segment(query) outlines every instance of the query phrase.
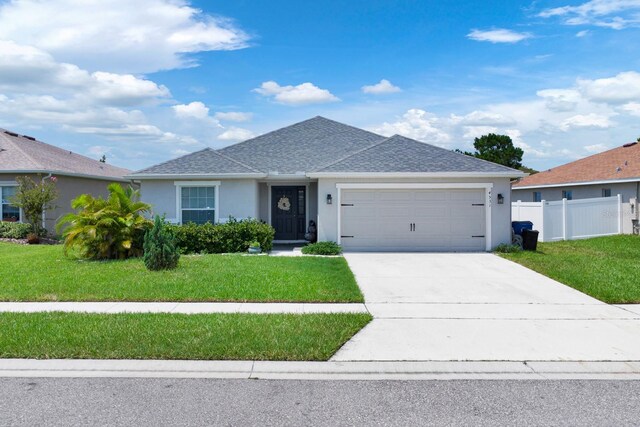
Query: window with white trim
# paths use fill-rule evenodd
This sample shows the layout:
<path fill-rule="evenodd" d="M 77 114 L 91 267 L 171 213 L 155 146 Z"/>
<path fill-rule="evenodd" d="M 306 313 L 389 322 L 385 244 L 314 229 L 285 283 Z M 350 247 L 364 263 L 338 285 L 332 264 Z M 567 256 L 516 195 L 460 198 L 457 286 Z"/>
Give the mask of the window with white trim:
<path fill-rule="evenodd" d="M 2 221 L 17 222 L 21 220 L 19 208 L 10 204 L 9 199 L 15 195 L 17 187 L 15 186 L 2 186 L 0 189 L 0 220 Z"/>
<path fill-rule="evenodd" d="M 208 222 L 215 223 L 215 206 L 216 186 L 199 186 L 195 187 L 181 186 L 180 191 L 181 203 L 180 207 L 181 211 L 181 219 L 183 224 L 191 222 L 201 224 Z"/>
<path fill-rule="evenodd" d="M 572 200 L 573 198 L 572 194 L 572 190 L 563 190 L 562 193 L 562 197 L 563 199 Z"/>

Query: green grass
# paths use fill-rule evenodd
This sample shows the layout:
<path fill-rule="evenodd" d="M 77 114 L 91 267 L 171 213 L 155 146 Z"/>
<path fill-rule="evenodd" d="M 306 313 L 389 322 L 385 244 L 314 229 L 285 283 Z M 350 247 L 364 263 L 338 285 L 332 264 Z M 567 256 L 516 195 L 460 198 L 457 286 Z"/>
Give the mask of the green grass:
<path fill-rule="evenodd" d="M 370 314 L 193 314 L 91 314 L 54 312 L 50 313 L 0 313 L 0 358 L 73 359 L 138 359 L 245 360 L 328 360 L 342 345 L 371 320 Z"/>
<path fill-rule="evenodd" d="M 102 262 L 70 259 L 64 256 L 61 246 L 36 245 L 32 246 L 0 243 L 0 301 L 213 301 L 294 302 L 363 302 L 363 297 L 345 260 L 340 258 L 247 256 L 243 255 L 194 255 L 181 257 L 178 268 L 172 271 L 152 272 L 147 270 L 140 259 Z"/>
<path fill-rule="evenodd" d="M 524 251 L 519 253 L 499 254 L 500 256 L 518 263 L 607 303 L 640 303 L 640 240 L 639 236 L 620 235 L 592 239 L 544 243 L 539 243 L 537 252 Z"/>

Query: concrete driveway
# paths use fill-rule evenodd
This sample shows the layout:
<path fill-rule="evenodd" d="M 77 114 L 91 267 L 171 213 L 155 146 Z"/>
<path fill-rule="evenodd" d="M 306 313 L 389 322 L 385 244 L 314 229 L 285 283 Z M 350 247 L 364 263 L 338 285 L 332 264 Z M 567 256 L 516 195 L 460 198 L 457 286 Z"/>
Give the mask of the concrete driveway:
<path fill-rule="evenodd" d="M 640 315 L 620 307 L 608 305 L 512 262 L 491 254 L 367 253 L 350 253 L 345 256 L 365 296 L 366 306 L 375 319 L 334 355 L 333 360 L 570 360 L 574 361 L 593 360 L 640 360 Z"/>

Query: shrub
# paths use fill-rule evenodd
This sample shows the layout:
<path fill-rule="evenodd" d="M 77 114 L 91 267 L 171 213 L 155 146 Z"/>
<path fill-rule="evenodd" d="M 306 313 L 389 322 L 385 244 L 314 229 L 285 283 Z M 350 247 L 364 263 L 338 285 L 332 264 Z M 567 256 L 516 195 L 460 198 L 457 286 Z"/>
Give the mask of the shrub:
<path fill-rule="evenodd" d="M 146 232 L 144 240 L 144 253 L 143 258 L 146 268 L 154 271 L 161 270 L 171 270 L 177 267 L 180 255 L 175 243 L 175 238 L 170 229 L 168 229 L 164 220 L 156 215 L 153 227 Z"/>
<path fill-rule="evenodd" d="M 514 253 L 522 251 L 522 247 L 520 245 L 516 244 L 504 244 L 504 243 L 499 245 L 494 248 L 494 252 L 505 253 Z"/>
<path fill-rule="evenodd" d="M 68 214 L 62 217 L 58 223 L 58 230 L 63 229 L 64 247 L 65 255 L 71 249 L 76 250 L 78 255 L 83 258 L 96 260 L 109 259 L 123 259 L 143 255 L 143 242 L 145 233 L 152 223 L 142 215 L 151 209 L 148 204 L 139 201 L 139 192 L 129 187 L 125 190 L 120 184 L 113 183 L 108 186 L 109 196 L 106 200 L 101 197 L 95 198 L 88 194 L 81 195 L 72 201 L 72 206 L 78 212 Z"/>
<path fill-rule="evenodd" d="M 25 239 L 28 234 L 32 233 L 33 228 L 31 224 L 26 223 L 10 222 L 0 222 L 0 238 L 17 239 Z"/>
<path fill-rule="evenodd" d="M 303 254 L 318 255 L 338 255 L 342 253 L 342 249 L 341 246 L 334 242 L 328 241 L 323 241 L 321 242 L 313 243 L 303 247 L 302 252 Z"/>
<path fill-rule="evenodd" d="M 226 223 L 214 224 L 209 223 L 201 224 L 187 223 L 189 224 L 170 226 L 176 238 L 176 243 L 181 252 L 186 254 L 193 253 L 238 253 L 247 251 L 252 242 L 258 242 L 263 251 L 271 251 L 275 230 L 270 225 L 255 219 L 237 220 L 230 218 Z"/>

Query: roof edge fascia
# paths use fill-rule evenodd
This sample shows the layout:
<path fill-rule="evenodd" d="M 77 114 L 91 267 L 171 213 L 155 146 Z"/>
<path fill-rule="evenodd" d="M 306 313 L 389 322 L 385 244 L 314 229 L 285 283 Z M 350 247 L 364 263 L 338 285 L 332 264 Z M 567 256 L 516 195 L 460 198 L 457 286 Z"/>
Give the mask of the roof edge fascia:
<path fill-rule="evenodd" d="M 616 179 L 604 180 L 584 181 L 566 182 L 562 183 L 546 184 L 534 185 L 516 186 L 512 186 L 512 190 L 521 190 L 543 188 L 553 188 L 570 186 L 593 185 L 609 184 L 624 183 L 635 182 L 640 181 L 640 177 L 636 177 L 634 178 Z"/>
<path fill-rule="evenodd" d="M 229 178 L 234 179 L 251 178 L 255 179 L 267 177 L 267 174 L 261 173 L 240 173 L 218 174 L 153 174 L 147 173 L 135 174 L 127 174 L 124 178 L 133 179 L 222 179 Z"/>
<path fill-rule="evenodd" d="M 129 175 L 124 175 L 121 177 L 113 177 L 78 173 L 54 170 L 42 169 L 37 169 L 29 170 L 23 169 L 21 170 L 0 170 L 0 174 L 49 174 L 61 176 L 84 178 L 108 181 L 128 182 L 131 180 L 125 177 Z"/>
<path fill-rule="evenodd" d="M 384 173 L 364 172 L 316 172 L 308 173 L 307 176 L 311 178 L 515 178 L 527 176 L 524 172 L 515 171 L 511 172 L 424 172 L 420 173 L 412 172 L 388 172 Z"/>

